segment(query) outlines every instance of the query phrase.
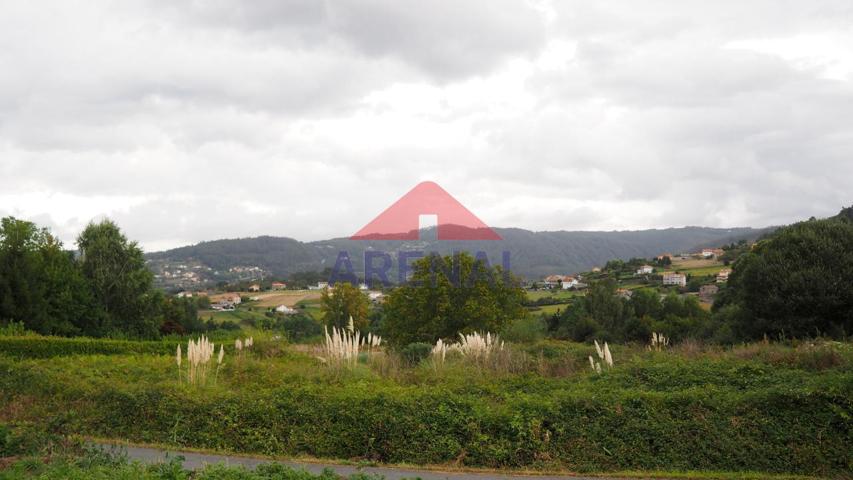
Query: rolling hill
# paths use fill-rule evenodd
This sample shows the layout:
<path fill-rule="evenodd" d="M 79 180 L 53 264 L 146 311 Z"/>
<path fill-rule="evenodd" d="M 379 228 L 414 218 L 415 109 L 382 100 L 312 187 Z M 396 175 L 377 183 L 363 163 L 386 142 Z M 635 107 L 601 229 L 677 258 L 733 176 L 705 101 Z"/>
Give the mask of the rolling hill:
<path fill-rule="evenodd" d="M 363 272 L 363 258 L 365 250 L 390 252 L 411 251 L 437 252 L 447 254 L 456 251 L 485 252 L 492 263 L 500 263 L 504 251 L 510 252 L 512 272 L 527 278 L 537 278 L 554 273 L 569 273 L 587 270 L 614 258 L 652 257 L 663 252 L 685 252 L 711 246 L 717 246 L 742 239 L 754 239 L 774 229 L 682 227 L 676 228 L 630 231 L 563 231 L 537 232 L 514 228 L 494 228 L 503 240 L 487 241 L 436 241 L 434 232 L 427 230 L 421 232 L 420 240 L 410 241 L 384 240 L 353 240 L 342 238 L 311 242 L 303 242 L 289 238 L 265 236 L 250 238 L 217 240 L 146 255 L 150 265 L 155 265 L 162 270 L 163 266 L 192 264 L 199 268 L 222 273 L 236 267 L 257 267 L 268 275 L 284 277 L 297 272 L 318 271 L 333 266 L 340 251 L 347 251 L 357 272 Z"/>

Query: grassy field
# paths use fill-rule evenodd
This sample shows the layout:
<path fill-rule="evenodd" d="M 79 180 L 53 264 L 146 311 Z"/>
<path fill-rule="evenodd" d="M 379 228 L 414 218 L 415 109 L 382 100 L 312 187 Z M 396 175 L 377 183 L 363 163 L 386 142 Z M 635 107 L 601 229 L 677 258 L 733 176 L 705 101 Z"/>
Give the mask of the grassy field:
<path fill-rule="evenodd" d="M 722 263 L 715 259 L 700 259 L 691 258 L 683 260 L 677 259 L 673 261 L 671 267 L 678 270 L 687 269 L 694 269 L 714 267 L 722 267 Z"/>
<path fill-rule="evenodd" d="M 557 304 L 553 305 L 546 305 L 535 307 L 531 307 L 530 310 L 536 313 L 542 313 L 550 315 L 558 312 L 563 311 L 567 308 L 567 304 Z"/>
<path fill-rule="evenodd" d="M 322 316 L 320 303 L 319 299 L 309 299 L 300 301 L 296 304 L 296 308 L 301 311 L 307 314 L 319 322 L 322 321 Z"/>
<path fill-rule="evenodd" d="M 715 275 L 721 270 L 726 268 L 724 264 L 714 259 L 690 259 L 688 260 L 680 260 L 674 261 L 670 267 L 665 269 L 665 271 L 676 271 L 689 274 L 693 276 L 708 276 Z"/>
<path fill-rule="evenodd" d="M 230 321 L 238 324 L 239 326 L 243 320 L 250 319 L 256 320 L 265 318 L 264 313 L 259 309 L 250 310 L 244 306 L 231 311 L 226 311 L 204 310 L 199 311 L 199 318 L 206 321 L 211 318 L 217 323 L 221 323 L 225 321 Z"/>
<path fill-rule="evenodd" d="M 282 305 L 292 307 L 302 301 L 309 301 L 313 300 L 317 301 L 321 298 L 321 293 L 317 291 L 299 290 L 301 291 L 290 291 L 268 292 L 253 294 L 260 299 L 255 303 L 260 307 L 276 307 Z"/>
<path fill-rule="evenodd" d="M 579 291 L 558 289 L 560 290 L 540 290 L 532 291 L 530 290 L 526 291 L 527 298 L 532 301 L 534 301 L 543 298 L 551 297 L 560 300 L 567 300 L 583 294 L 583 293 Z"/>
<path fill-rule="evenodd" d="M 99 354 L 69 347 L 68 342 L 31 336 L 26 342 L 0 341 L 0 422 L 59 426 L 72 434 L 223 451 L 378 462 L 593 472 L 642 471 L 749 471 L 833 476 L 853 471 L 853 348 L 845 343 L 753 344 L 731 349 L 685 344 L 663 352 L 648 352 L 644 346 L 612 346 L 616 366 L 597 375 L 591 371 L 587 357 L 595 352 L 590 345 L 555 341 L 510 345 L 484 362 L 453 356 L 443 366 L 425 362 L 411 366 L 391 352 L 379 351 L 362 359 L 352 370 L 327 367 L 317 359 L 318 352 L 271 339 L 260 339 L 252 350 L 237 356 L 228 342 L 223 368 L 204 385 L 188 385 L 181 377 L 168 343 L 146 350 L 134 343 L 115 345 Z"/>
<path fill-rule="evenodd" d="M 264 308 L 273 308 L 281 305 L 285 305 L 291 307 L 301 301 L 310 300 L 319 300 L 321 296 L 320 291 L 298 290 L 284 290 L 280 291 L 254 292 L 231 292 L 216 294 L 210 296 L 211 302 L 215 302 L 220 300 L 229 295 L 237 294 L 243 297 L 257 298 L 257 300 L 251 301 L 251 305 Z"/>

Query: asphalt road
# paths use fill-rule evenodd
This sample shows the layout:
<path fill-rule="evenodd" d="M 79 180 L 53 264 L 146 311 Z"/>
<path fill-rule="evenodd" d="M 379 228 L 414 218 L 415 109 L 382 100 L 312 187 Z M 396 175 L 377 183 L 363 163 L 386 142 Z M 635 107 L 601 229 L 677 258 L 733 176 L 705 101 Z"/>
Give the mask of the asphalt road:
<path fill-rule="evenodd" d="M 359 472 L 384 476 L 388 480 L 414 479 L 419 478 L 425 480 L 476 480 L 499 479 L 524 480 L 609 480 L 602 477 L 560 476 L 546 475 L 514 475 L 491 473 L 442 472 L 441 471 L 386 467 L 359 467 L 347 465 L 324 464 L 266 460 L 247 457 L 205 454 L 120 445 L 96 444 L 107 449 L 116 447 L 125 452 L 130 460 L 135 460 L 145 463 L 154 463 L 166 461 L 167 456 L 172 457 L 179 455 L 185 458 L 184 466 L 188 469 L 198 469 L 208 464 L 223 463 L 227 465 L 241 465 L 247 468 L 252 469 L 263 463 L 278 463 L 317 474 L 321 473 L 325 468 L 330 468 L 340 475 L 345 476 Z"/>

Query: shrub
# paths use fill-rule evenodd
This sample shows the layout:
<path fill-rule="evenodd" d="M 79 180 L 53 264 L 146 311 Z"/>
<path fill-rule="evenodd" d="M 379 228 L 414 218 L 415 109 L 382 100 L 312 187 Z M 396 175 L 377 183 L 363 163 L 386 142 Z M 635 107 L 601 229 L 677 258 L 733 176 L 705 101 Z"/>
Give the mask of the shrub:
<path fill-rule="evenodd" d="M 81 337 L 75 338 L 33 336 L 20 337 L 0 337 L 0 354 L 22 358 L 46 358 L 58 356 L 89 354 L 101 354 L 105 355 L 118 354 L 154 354 L 173 355 L 178 344 L 178 340 L 148 341 L 134 341 L 97 339 Z"/>
<path fill-rule="evenodd" d="M 417 365 L 431 354 L 434 345 L 422 342 L 415 342 L 407 345 L 400 351 L 401 354 L 406 361 L 413 365 Z"/>
<path fill-rule="evenodd" d="M 283 330 L 289 340 L 293 342 L 298 342 L 310 338 L 319 336 L 323 333 L 321 325 L 308 315 L 299 313 L 297 314 L 289 315 L 278 322 L 277 327 Z"/>
<path fill-rule="evenodd" d="M 546 325 L 544 319 L 540 316 L 528 316 L 516 320 L 510 323 L 501 336 L 508 342 L 523 343 L 532 343 L 540 340 L 545 337 L 546 329 Z"/>

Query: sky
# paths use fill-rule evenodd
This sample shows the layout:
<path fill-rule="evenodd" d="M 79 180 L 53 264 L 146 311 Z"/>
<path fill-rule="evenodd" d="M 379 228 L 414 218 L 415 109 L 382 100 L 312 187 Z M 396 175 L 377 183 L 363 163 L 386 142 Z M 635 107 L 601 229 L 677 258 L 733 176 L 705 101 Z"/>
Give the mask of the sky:
<path fill-rule="evenodd" d="M 265 235 L 287 236 L 305 241 L 350 236 L 420 181 L 436 181 L 490 226 L 550 230 L 622 230 L 700 225 L 718 227 L 775 225 L 834 214 L 853 199 L 853 1 L 714 1 L 384 0 L 122 1 L 11 1 L 0 10 L 0 216 L 13 215 L 48 227 L 70 247 L 87 222 L 109 217 L 149 252 L 207 240 Z"/>

